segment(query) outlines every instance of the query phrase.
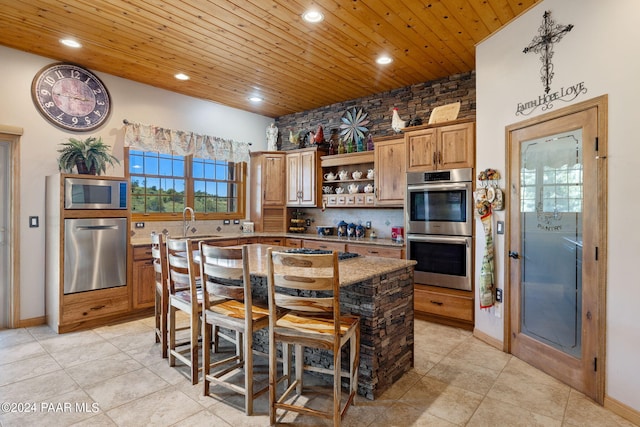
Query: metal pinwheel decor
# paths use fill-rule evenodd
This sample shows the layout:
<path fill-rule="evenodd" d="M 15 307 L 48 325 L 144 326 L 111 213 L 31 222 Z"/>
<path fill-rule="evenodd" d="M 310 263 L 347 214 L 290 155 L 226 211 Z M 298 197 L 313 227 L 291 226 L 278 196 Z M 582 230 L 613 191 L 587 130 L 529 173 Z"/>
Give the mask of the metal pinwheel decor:
<path fill-rule="evenodd" d="M 343 123 L 339 126 L 341 130 L 340 134 L 344 141 L 355 141 L 358 139 L 363 140 L 368 129 L 365 125 L 366 125 L 370 122 L 367 118 L 368 114 L 361 108 L 356 110 L 355 106 L 352 110 L 347 110 L 341 119 Z"/>

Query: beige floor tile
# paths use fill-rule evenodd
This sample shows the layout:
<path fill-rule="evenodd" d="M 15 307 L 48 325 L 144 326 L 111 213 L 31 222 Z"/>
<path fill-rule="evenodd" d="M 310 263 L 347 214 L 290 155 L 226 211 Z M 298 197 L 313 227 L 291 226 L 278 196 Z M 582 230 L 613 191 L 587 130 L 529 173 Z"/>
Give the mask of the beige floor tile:
<path fill-rule="evenodd" d="M 74 348 L 78 347 L 83 348 L 88 345 L 98 342 L 105 342 L 105 340 L 97 334 L 91 330 L 86 331 L 75 332 L 57 335 L 45 339 L 39 340 L 45 350 L 50 353 L 63 352 L 69 352 Z"/>
<path fill-rule="evenodd" d="M 149 342 L 155 343 L 153 332 L 152 330 L 145 328 L 144 330 L 140 330 L 127 334 L 119 335 L 109 339 L 108 341 L 123 351 L 129 351 L 139 347 L 145 347 Z M 158 350 L 160 355 L 160 346 L 158 343 Z"/>
<path fill-rule="evenodd" d="M 117 407 L 108 411 L 107 415 L 114 420 L 117 425 L 127 425 L 166 426 L 171 425 L 197 413 L 201 411 L 202 407 L 183 393 L 179 392 L 172 388 L 167 388 L 156 392 Z"/>
<path fill-rule="evenodd" d="M 153 326 L 149 325 L 143 320 L 134 321 L 104 326 L 92 330 L 105 339 L 111 339 L 115 337 L 134 334 L 142 332 L 148 332 L 153 331 Z"/>
<path fill-rule="evenodd" d="M 105 414 L 100 414 L 86 419 L 77 423 L 72 424 L 70 427 L 107 427 L 118 426 L 115 422 Z"/>
<path fill-rule="evenodd" d="M 5 385 L 62 369 L 60 365 L 48 354 L 42 354 L 42 355 L 24 359 L 3 365 L 0 369 L 0 386 Z"/>
<path fill-rule="evenodd" d="M 11 347 L 17 345 L 35 341 L 35 338 L 25 329 L 4 329 L 0 331 L 0 348 L 6 348 Z"/>
<path fill-rule="evenodd" d="M 160 360 L 165 360 L 168 364 L 168 359 L 162 359 L 161 354 L 161 347 L 159 343 L 155 343 L 153 335 L 150 334 L 141 344 L 140 346 L 124 351 L 133 358 L 145 366 L 156 364 Z"/>
<path fill-rule="evenodd" d="M 379 402 L 383 402 L 394 401 L 400 399 L 413 386 L 422 378 L 423 374 L 416 369 L 413 369 L 406 373 L 388 389 L 380 396 L 374 401 Z"/>
<path fill-rule="evenodd" d="M 565 416 L 565 425 L 572 426 L 620 426 L 629 427 L 634 426 L 634 424 L 607 410 L 590 399 L 583 394 L 575 390 L 571 390 Z"/>
<path fill-rule="evenodd" d="M 570 387 L 525 363 L 516 358 L 512 358 L 498 378 L 486 396 L 518 406 L 535 413 L 544 414 L 562 421 L 569 396 Z"/>
<path fill-rule="evenodd" d="M 375 420 L 369 425 L 373 427 L 377 426 L 394 427 L 422 426 L 435 427 L 452 427 L 458 425 L 440 418 L 430 413 L 424 408 L 419 408 L 399 402 L 383 412 L 378 419 Z"/>
<path fill-rule="evenodd" d="M 38 340 L 43 340 L 49 338 L 59 336 L 56 332 L 47 325 L 37 325 L 39 326 L 30 327 L 26 328 L 33 337 Z"/>
<path fill-rule="evenodd" d="M 219 427 L 227 427 L 231 425 L 225 422 L 225 421 L 209 411 L 203 409 L 201 411 L 174 424 L 173 427 L 210 427 L 214 426 Z M 268 424 L 259 424 L 263 426 L 269 425 Z"/>
<path fill-rule="evenodd" d="M 61 395 L 78 389 L 79 387 L 75 381 L 63 370 L 58 370 L 18 382 L 16 382 L 0 387 L 0 391 L 1 401 L 10 402 L 35 402 L 37 403 L 45 401 L 53 397 Z"/>
<path fill-rule="evenodd" d="M 470 363 L 464 360 L 460 360 L 447 356 L 439 363 L 429 371 L 426 375 L 447 384 L 454 386 L 483 395 L 487 393 L 494 383 L 500 372 Z"/>
<path fill-rule="evenodd" d="M 0 347 L 0 366 L 18 361 L 25 360 L 32 357 L 41 356 L 47 353 L 39 342 L 34 341 L 17 344 L 9 347 Z"/>
<path fill-rule="evenodd" d="M 87 392 L 100 406 L 105 412 L 117 406 L 127 403 L 165 388 L 169 387 L 168 383 L 147 369 L 143 368 L 117 377 L 111 378 L 103 382 L 92 385 L 84 388 Z"/>
<path fill-rule="evenodd" d="M 407 404 L 419 409 L 423 409 L 437 417 L 456 424 L 462 424 L 469 420 L 475 410 L 483 398 L 480 394 L 465 390 L 461 388 L 447 384 L 429 376 L 425 376 L 418 381 L 398 402 Z"/>
<path fill-rule="evenodd" d="M 82 345 L 80 345 L 65 349 L 56 346 L 57 351 L 51 353 L 52 357 L 65 368 L 95 360 L 101 359 L 107 356 L 115 355 L 119 353 L 119 349 L 108 341 L 101 340 Z"/>
<path fill-rule="evenodd" d="M 502 426 L 525 427 L 559 427 L 562 425 L 561 421 L 547 416 L 529 411 L 519 406 L 486 397 L 475 412 L 466 427 L 491 427 Z"/>
<path fill-rule="evenodd" d="M 66 369 L 67 373 L 82 387 L 86 387 L 98 383 L 105 381 L 111 378 L 119 376 L 135 370 L 141 369 L 143 366 L 125 353 L 120 352 L 105 357 L 72 366 Z"/>
<path fill-rule="evenodd" d="M 502 371 L 512 357 L 510 354 L 501 351 L 485 343 L 474 337 L 470 337 L 454 349 L 448 356 L 453 359 L 497 371 Z"/>

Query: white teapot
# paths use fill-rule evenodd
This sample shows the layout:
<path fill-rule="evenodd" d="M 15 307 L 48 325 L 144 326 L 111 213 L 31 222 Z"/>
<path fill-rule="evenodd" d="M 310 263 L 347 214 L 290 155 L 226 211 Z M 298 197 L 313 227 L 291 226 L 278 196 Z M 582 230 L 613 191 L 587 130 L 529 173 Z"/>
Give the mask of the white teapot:
<path fill-rule="evenodd" d="M 358 180 L 356 179 L 360 179 L 362 176 L 362 172 L 360 171 L 354 171 L 352 174 L 352 178 Z"/>
<path fill-rule="evenodd" d="M 344 180 L 348 179 L 349 175 L 347 171 L 345 170 L 340 170 L 342 171 L 338 172 L 338 177 L 339 175 L 340 180 Z"/>
<path fill-rule="evenodd" d="M 349 185 L 348 188 L 349 193 L 352 194 L 358 193 L 359 189 L 359 185 L 357 184 L 353 183 Z"/>
<path fill-rule="evenodd" d="M 344 192 L 344 188 L 340 187 L 338 187 L 335 189 L 335 193 L 338 194 L 342 194 Z"/>
<path fill-rule="evenodd" d="M 324 176 L 325 180 L 330 181 L 332 181 L 336 179 L 338 177 L 332 172 L 328 172 L 330 173 L 324 174 Z"/>
<path fill-rule="evenodd" d="M 369 169 L 367 173 L 367 179 L 373 179 L 374 177 L 374 169 Z"/>
<path fill-rule="evenodd" d="M 371 184 L 367 184 L 364 188 L 364 192 L 367 193 L 372 193 L 374 189 L 373 185 Z"/>

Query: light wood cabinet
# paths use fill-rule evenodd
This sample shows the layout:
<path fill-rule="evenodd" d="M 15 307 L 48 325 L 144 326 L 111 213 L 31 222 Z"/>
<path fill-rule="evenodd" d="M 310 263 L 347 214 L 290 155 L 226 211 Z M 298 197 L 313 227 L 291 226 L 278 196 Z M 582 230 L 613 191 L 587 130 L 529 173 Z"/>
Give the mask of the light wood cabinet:
<path fill-rule="evenodd" d="M 313 207 L 317 206 L 320 199 L 321 190 L 317 184 L 318 177 L 321 173 L 318 160 L 318 151 L 317 147 L 293 150 L 286 154 L 286 204 L 290 207 L 300 207 L 302 206 Z"/>
<path fill-rule="evenodd" d="M 357 254 L 365 256 L 375 256 L 380 257 L 391 258 L 404 259 L 404 249 L 399 247 L 387 247 L 379 245 L 374 245 L 351 243 L 347 243 L 347 252 L 357 253 Z"/>
<path fill-rule="evenodd" d="M 286 154 L 282 152 L 255 152 L 251 154 L 250 175 L 250 190 L 249 211 L 251 220 L 254 224 L 255 232 L 284 232 L 286 225 L 286 205 L 285 201 L 286 167 Z"/>
<path fill-rule="evenodd" d="M 420 171 L 461 168 L 473 168 L 475 161 L 475 125 L 473 121 L 463 120 L 445 125 L 429 125 L 422 129 L 405 132 L 407 171 Z"/>
<path fill-rule="evenodd" d="M 394 206 L 403 207 L 405 203 L 406 183 L 406 151 L 404 138 L 395 138 L 395 139 L 379 141 L 375 143 L 374 159 L 375 179 L 375 185 L 376 205 L 385 206 Z"/>
<path fill-rule="evenodd" d="M 150 245 L 148 246 L 138 246 L 133 248 L 132 277 L 132 304 L 134 309 L 150 307 L 154 306 L 155 302 L 155 273 Z"/>
<path fill-rule="evenodd" d="M 414 306 L 417 316 L 440 323 L 444 323 L 469 329 L 473 327 L 474 319 L 474 305 L 473 292 L 442 288 L 438 287 L 425 285 L 416 283 L 414 286 Z"/>

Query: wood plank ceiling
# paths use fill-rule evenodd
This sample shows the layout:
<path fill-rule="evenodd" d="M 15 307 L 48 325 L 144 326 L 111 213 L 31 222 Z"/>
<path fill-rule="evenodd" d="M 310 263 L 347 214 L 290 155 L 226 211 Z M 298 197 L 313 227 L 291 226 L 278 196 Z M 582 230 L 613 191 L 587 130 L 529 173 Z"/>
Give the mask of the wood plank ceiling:
<path fill-rule="evenodd" d="M 91 69 L 161 88 L 271 117 L 286 115 L 473 70 L 475 66 L 475 45 L 541 0 L 275 0 L 169 0 L 0 0 L 0 44 L 60 61 L 73 62 Z M 300 16 L 311 4 L 326 16 L 320 24 L 308 24 Z M 81 49 L 71 49 L 60 44 L 59 38 L 73 37 L 84 45 Z M 375 60 L 381 53 L 393 57 L 393 62 L 385 66 L 376 65 Z M 247 98 L 255 93 L 265 99 L 261 104 L 251 104 Z M 173 77 L 178 71 L 190 75 L 189 81 L 178 81 Z"/>

